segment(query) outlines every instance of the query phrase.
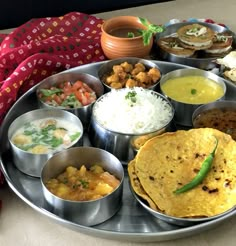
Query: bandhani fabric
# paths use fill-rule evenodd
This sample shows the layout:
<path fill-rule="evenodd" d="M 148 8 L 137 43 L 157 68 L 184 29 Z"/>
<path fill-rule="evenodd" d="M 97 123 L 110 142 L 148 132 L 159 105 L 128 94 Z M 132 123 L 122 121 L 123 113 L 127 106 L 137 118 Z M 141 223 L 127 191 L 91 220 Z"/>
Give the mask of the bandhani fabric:
<path fill-rule="evenodd" d="M 73 12 L 60 17 L 56 17 L 33 19 L 17 28 L 2 40 L 0 48 L 0 125 L 8 110 L 17 99 L 17 98 L 43 79 L 51 75 L 67 69 L 81 65 L 104 60 L 105 58 L 100 45 L 101 24 L 103 20 L 90 15 L 77 12 Z"/>
<path fill-rule="evenodd" d="M 85 64 L 106 60 L 100 45 L 101 27 L 103 20 L 93 16 L 78 12 L 72 12 L 60 17 L 53 17 L 33 19 L 15 29 L 9 35 L 3 34 L 0 35 L 0 120 L 0 126 L 7 112 L 18 98 L 24 93 L 45 78 L 52 75 L 67 69 Z M 4 180 L 3 176 L 0 171 L 0 186 Z"/>

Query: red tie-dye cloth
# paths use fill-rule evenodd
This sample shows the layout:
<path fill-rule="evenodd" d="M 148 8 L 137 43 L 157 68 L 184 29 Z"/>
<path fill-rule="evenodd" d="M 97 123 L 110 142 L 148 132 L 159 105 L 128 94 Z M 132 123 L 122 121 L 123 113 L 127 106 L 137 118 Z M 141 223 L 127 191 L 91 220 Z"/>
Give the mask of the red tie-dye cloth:
<path fill-rule="evenodd" d="M 100 44 L 101 27 L 103 20 L 90 15 L 77 12 L 72 12 L 60 17 L 56 17 L 33 19 L 19 27 L 7 35 L 1 34 L 0 37 L 0 120 L 0 126 L 6 114 L 17 98 L 46 77 L 64 70 L 84 64 L 105 60 Z M 0 185 L 4 179 L 0 171 Z"/>

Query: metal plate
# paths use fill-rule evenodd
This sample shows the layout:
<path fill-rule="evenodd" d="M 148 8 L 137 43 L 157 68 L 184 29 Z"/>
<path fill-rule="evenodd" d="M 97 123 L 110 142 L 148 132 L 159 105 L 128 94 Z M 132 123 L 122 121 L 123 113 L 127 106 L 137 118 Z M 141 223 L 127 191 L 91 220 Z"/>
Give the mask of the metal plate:
<path fill-rule="evenodd" d="M 135 199 L 132 194 L 129 187 L 127 171 L 125 165 L 125 177 L 123 199 L 122 207 L 116 215 L 109 220 L 99 225 L 92 227 L 88 227 L 76 224 L 52 213 L 48 210 L 43 196 L 41 184 L 39 179 L 25 175 L 18 170 L 12 161 L 9 144 L 7 137 L 8 127 L 13 120 L 20 115 L 26 112 L 37 108 L 36 92 L 37 85 L 21 97 L 13 106 L 7 114 L 0 130 L 0 137 L 1 141 L 0 145 L 1 159 L 0 157 L 2 171 L 11 189 L 27 204 L 43 215 L 73 230 L 94 236 L 99 237 L 116 240 L 120 240 L 140 242 L 149 242 L 169 240 L 180 238 L 202 232 L 218 225 L 235 215 L 236 215 L 236 210 L 233 211 L 226 215 L 212 221 L 206 222 L 191 226 L 183 227 L 173 225 L 158 219 L 151 215 L 141 207 Z M 86 65 L 71 69 L 71 71 L 80 73 L 81 72 L 88 73 L 97 76 L 97 71 L 102 62 L 97 63 Z M 160 68 L 164 74 L 173 70 L 182 68 L 186 68 L 186 66 L 173 63 L 154 61 Z M 235 100 L 236 86 L 225 80 L 227 87 L 226 99 L 231 100 Z M 90 145 L 88 140 L 85 136 L 84 141 L 84 145 Z"/>
<path fill-rule="evenodd" d="M 155 38 L 156 50 L 153 55 L 163 60 L 172 62 L 186 65 L 202 69 L 209 70 L 210 70 L 216 67 L 217 65 L 215 61 L 215 60 L 220 57 L 204 57 L 200 55 L 199 56 L 197 57 L 192 57 L 186 58 L 171 54 L 160 49 L 157 45 L 157 41 L 159 38 L 172 35 L 181 27 L 188 24 L 192 24 L 197 23 L 208 27 L 217 32 L 221 33 L 225 31 L 230 31 L 224 27 L 216 24 L 207 23 L 203 22 L 182 22 L 180 23 L 172 24 L 166 27 L 166 28 L 163 33 L 158 33 Z M 233 41 L 233 45 L 232 43 L 233 49 L 234 49 L 236 45 L 236 40 L 235 35 L 232 31 Z M 199 53 L 200 54 L 202 53 L 198 51 Z"/>

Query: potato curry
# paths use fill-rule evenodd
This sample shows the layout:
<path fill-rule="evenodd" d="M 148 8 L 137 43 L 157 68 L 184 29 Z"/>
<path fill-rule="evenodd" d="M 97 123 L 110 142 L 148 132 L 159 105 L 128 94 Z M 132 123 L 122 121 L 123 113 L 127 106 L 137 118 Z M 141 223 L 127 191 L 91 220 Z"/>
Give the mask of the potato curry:
<path fill-rule="evenodd" d="M 115 176 L 106 171 L 99 165 L 94 165 L 88 169 L 83 165 L 78 169 L 72 166 L 68 166 L 65 171 L 56 177 L 51 179 L 47 181 L 46 186 L 50 192 L 59 197 L 66 200 L 79 201 L 86 201 L 95 200 L 103 197 L 111 193 L 119 186 L 120 182 Z"/>

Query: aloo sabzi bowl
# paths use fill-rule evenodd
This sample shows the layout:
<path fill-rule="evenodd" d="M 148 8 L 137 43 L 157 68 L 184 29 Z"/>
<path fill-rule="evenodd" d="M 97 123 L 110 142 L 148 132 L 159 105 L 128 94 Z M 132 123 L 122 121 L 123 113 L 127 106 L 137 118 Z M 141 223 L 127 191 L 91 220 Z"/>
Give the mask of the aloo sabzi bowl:
<path fill-rule="evenodd" d="M 122 197 L 124 177 L 124 170 L 120 161 L 114 156 L 107 151 L 91 147 L 75 147 L 63 151 L 55 155 L 46 162 L 41 174 L 41 181 L 43 189 L 43 193 L 48 206 L 51 211 L 61 217 L 81 225 L 90 226 L 99 224 L 111 218 L 119 210 L 122 203 Z M 114 182 L 116 186 L 111 191 L 110 189 Z M 95 179 L 99 177 L 100 181 L 95 183 Z M 96 193 L 95 197 L 92 195 Z"/>
<path fill-rule="evenodd" d="M 41 82 L 37 88 L 36 92 L 40 107 L 45 108 L 57 108 L 65 110 L 74 114 L 79 117 L 82 123 L 84 128 L 87 128 L 90 121 L 92 108 L 94 103 L 104 92 L 104 88 L 102 84 L 98 78 L 89 74 L 85 73 L 63 72 L 58 74 L 51 76 L 45 79 Z"/>
<path fill-rule="evenodd" d="M 93 108 L 91 122 L 88 132 L 89 138 L 93 146 L 106 150 L 113 154 L 125 164 L 132 158 L 147 140 L 166 131 L 172 130 L 172 120 L 174 116 L 174 110 L 171 104 L 166 97 L 157 92 L 150 90 L 136 87 L 132 89 L 126 88 L 118 90 L 113 90 L 105 94 L 96 101 Z"/>
<path fill-rule="evenodd" d="M 224 99 L 226 92 L 226 87 L 224 79 L 215 74 L 211 72 L 199 69 L 191 68 L 187 68 L 185 69 L 179 69 L 172 71 L 168 73 L 163 76 L 160 82 L 160 87 L 161 93 L 167 97 L 170 101 L 175 109 L 175 113 L 174 120 L 178 125 L 190 127 L 192 126 L 192 115 L 197 108 L 202 105 Z"/>
<path fill-rule="evenodd" d="M 162 74 L 160 69 L 158 65 L 153 62 L 149 60 L 135 57 L 123 57 L 107 61 L 99 67 L 98 72 L 98 76 L 100 80 L 103 84 L 106 92 L 108 92 L 113 89 L 117 89 L 138 87 L 147 88 L 147 89 L 156 90 L 159 84 Z"/>
<path fill-rule="evenodd" d="M 25 113 L 14 120 L 11 124 L 8 130 L 8 140 L 9 140 L 13 158 L 15 166 L 22 172 L 28 175 L 36 177 L 40 177 L 42 168 L 47 160 L 56 153 L 68 148 L 75 146 L 79 146 L 82 144 L 83 130 L 83 126 L 79 118 L 73 114 L 64 110 L 44 108 L 45 109 L 38 109 Z"/>

